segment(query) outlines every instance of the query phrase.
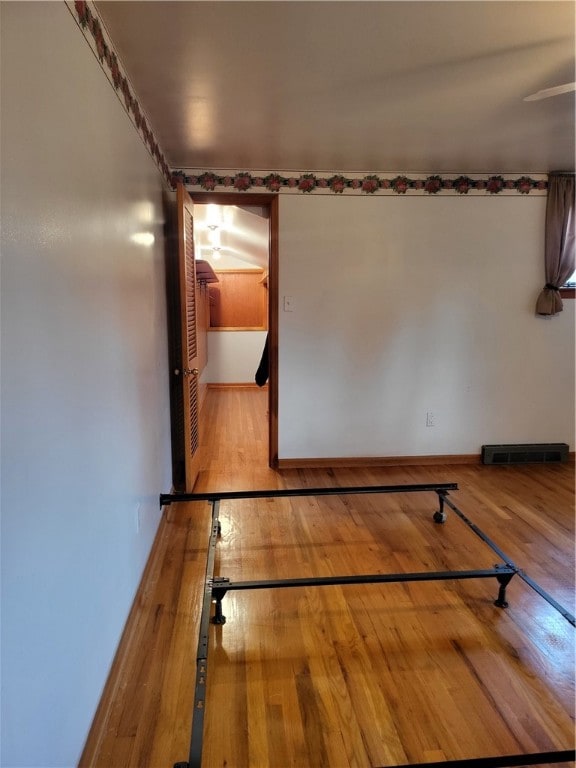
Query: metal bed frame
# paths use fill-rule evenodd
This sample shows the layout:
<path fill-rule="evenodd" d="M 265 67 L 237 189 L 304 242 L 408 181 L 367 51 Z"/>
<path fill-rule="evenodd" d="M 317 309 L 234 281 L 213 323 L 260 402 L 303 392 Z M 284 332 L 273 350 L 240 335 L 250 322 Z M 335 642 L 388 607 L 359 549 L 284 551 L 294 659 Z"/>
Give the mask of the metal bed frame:
<path fill-rule="evenodd" d="M 221 625 L 227 622 L 222 610 L 222 600 L 228 592 L 255 589 L 271 589 L 299 587 L 443 580 L 460 580 L 476 578 L 494 578 L 498 583 L 498 592 L 494 604 L 501 608 L 507 608 L 506 589 L 515 574 L 575 627 L 575 617 L 523 571 L 482 531 L 464 515 L 448 497 L 449 491 L 459 490 L 456 483 L 313 488 L 285 490 L 234 491 L 215 493 L 181 493 L 160 495 L 160 507 L 167 506 L 174 502 L 207 501 L 212 504 L 212 518 L 208 549 L 205 581 L 196 660 L 196 676 L 189 757 L 187 761 L 174 763 L 173 768 L 202 768 L 203 732 L 207 682 L 210 622 Z M 462 522 L 492 550 L 502 561 L 490 569 L 381 574 L 371 574 L 247 581 L 231 581 L 228 577 L 214 577 L 217 540 L 221 533 L 219 514 L 220 501 L 227 500 L 361 494 L 417 493 L 431 491 L 437 494 L 440 508 L 432 514 L 434 522 L 440 524 L 447 520 L 446 507 L 450 508 Z M 576 749 L 511 755 L 399 765 L 393 768 L 498 768 L 571 762 L 576 760 Z M 215 604 L 214 617 L 210 618 L 212 602 Z"/>

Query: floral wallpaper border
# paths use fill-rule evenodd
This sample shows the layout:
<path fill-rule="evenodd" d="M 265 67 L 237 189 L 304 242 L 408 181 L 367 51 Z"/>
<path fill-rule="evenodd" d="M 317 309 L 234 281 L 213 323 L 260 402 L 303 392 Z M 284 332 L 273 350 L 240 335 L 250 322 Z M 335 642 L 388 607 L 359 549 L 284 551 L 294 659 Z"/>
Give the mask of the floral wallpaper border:
<path fill-rule="evenodd" d="M 355 177 L 347 177 L 340 174 L 326 175 L 309 172 L 285 176 L 275 172 L 255 174 L 245 171 L 228 172 L 223 175 L 212 171 L 196 171 L 189 174 L 183 171 L 174 171 L 173 176 L 173 183 L 180 179 L 187 187 L 207 191 L 214 191 L 218 188 L 238 192 L 294 192 L 309 193 L 318 192 L 340 194 L 347 192 L 358 192 L 368 194 L 384 193 L 401 194 L 416 192 L 433 195 L 443 192 L 448 192 L 465 195 L 472 191 L 493 195 L 505 192 L 514 192 L 524 195 L 534 192 L 547 192 L 547 177 L 535 178 L 524 175 L 517 178 L 506 178 L 501 175 L 474 178 L 464 175 L 449 177 L 434 175 L 413 178 L 403 175 L 398 175 L 388 178 L 373 174 Z"/>
<path fill-rule="evenodd" d="M 91 0 L 66 0 L 66 4 L 97 58 L 110 83 L 123 103 L 130 118 L 165 179 L 173 188 L 180 179 L 188 188 L 207 191 L 263 192 L 285 193 L 384 194 L 419 194 L 434 195 L 445 192 L 461 195 L 482 193 L 492 195 L 503 193 L 518 193 L 522 195 L 547 192 L 547 177 L 541 174 L 537 179 L 523 174 L 517 178 L 506 178 L 500 174 L 485 177 L 461 175 L 445 176 L 435 175 L 410 177 L 402 174 L 388 177 L 375 174 L 346 176 L 338 173 L 288 172 L 287 176 L 275 171 L 255 172 L 232 170 L 228 171 L 194 170 L 188 173 L 184 170 L 171 170 L 128 80 L 96 8 Z"/>
<path fill-rule="evenodd" d="M 123 70 L 113 46 L 95 7 L 87 0 L 66 0 L 66 4 L 98 59 L 102 68 L 118 95 L 122 100 L 130 118 L 137 129 L 145 145 L 168 183 L 172 182 L 172 172 L 160 147 L 137 100 L 127 77 Z"/>

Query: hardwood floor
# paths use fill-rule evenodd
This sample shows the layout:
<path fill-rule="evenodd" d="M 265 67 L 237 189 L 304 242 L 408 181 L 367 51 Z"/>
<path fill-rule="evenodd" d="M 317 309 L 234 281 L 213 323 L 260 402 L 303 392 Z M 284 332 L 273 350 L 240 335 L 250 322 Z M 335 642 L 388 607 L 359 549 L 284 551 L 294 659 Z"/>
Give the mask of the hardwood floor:
<path fill-rule="evenodd" d="M 572 748 L 574 744 L 574 629 L 517 576 L 508 587 L 509 606 L 505 611 L 492 605 L 497 590 L 494 579 L 229 592 L 222 603 L 228 623 L 211 629 L 203 766 L 306 768 L 393 765 Z M 208 491 L 416 483 L 458 482 L 460 489 L 449 496 L 515 563 L 574 613 L 574 465 L 507 467 L 457 466 L 271 471 L 267 466 L 266 391 L 254 390 L 209 391 L 205 407 L 210 428 L 203 436 L 205 460 L 195 489 Z M 195 658 L 210 521 L 208 503 L 173 504 L 166 512 L 151 559 L 80 765 L 85 768 L 171 768 L 174 762 L 187 760 L 196 667 Z M 386 572 L 491 568 L 499 558 L 450 510 L 445 525 L 435 525 L 430 518 L 437 505 L 435 494 L 416 494 L 308 497 L 221 502 L 222 535 L 217 546 L 218 573 L 234 580 Z"/>

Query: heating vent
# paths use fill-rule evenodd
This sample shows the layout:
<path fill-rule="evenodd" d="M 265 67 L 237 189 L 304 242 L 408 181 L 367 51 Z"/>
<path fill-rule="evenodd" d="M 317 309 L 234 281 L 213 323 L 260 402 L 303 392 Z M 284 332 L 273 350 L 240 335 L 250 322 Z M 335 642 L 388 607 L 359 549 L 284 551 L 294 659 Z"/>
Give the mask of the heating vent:
<path fill-rule="evenodd" d="M 547 443 L 540 444 L 482 445 L 482 464 L 513 464 L 536 463 L 551 463 L 564 462 L 568 460 L 568 445 L 564 443 Z"/>

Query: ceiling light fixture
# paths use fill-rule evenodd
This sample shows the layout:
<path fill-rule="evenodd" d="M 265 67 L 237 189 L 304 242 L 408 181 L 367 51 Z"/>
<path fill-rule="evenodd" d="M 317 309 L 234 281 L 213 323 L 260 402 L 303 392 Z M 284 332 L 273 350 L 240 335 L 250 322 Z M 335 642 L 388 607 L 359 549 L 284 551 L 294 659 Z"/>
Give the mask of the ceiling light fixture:
<path fill-rule="evenodd" d="M 209 244 L 213 247 L 221 247 L 221 242 L 220 231 L 217 229 L 211 229 L 208 236 Z"/>
<path fill-rule="evenodd" d="M 221 217 L 220 207 L 214 204 L 208 204 L 205 217 L 206 223 L 209 228 L 217 227 L 221 223 L 222 215 Z"/>

